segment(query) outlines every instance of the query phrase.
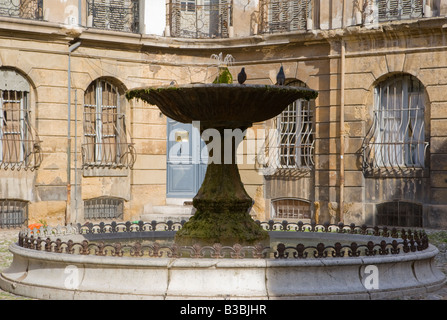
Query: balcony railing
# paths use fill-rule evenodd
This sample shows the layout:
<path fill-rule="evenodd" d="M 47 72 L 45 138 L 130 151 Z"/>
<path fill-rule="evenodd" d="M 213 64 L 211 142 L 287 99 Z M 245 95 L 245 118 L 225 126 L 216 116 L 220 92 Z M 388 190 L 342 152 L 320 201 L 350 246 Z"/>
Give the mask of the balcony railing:
<path fill-rule="evenodd" d="M 170 36 L 174 37 L 191 38 L 228 38 L 230 35 L 230 28 L 233 24 L 232 19 L 232 15 L 233 5 L 232 0 L 209 0 L 208 4 L 198 5 L 195 0 L 171 0 L 167 5 L 167 19 L 170 31 Z"/>
<path fill-rule="evenodd" d="M 260 33 L 275 33 L 301 30 L 305 30 L 311 27 L 312 11 L 312 0 L 260 0 Z"/>
<path fill-rule="evenodd" d="M 0 16 L 3 16 L 17 18 L 37 20 L 43 20 L 43 0 L 0 0 Z"/>
<path fill-rule="evenodd" d="M 94 28 L 108 30 L 139 33 L 139 0 L 93 0 L 87 2 L 88 20 L 88 26 Z"/>

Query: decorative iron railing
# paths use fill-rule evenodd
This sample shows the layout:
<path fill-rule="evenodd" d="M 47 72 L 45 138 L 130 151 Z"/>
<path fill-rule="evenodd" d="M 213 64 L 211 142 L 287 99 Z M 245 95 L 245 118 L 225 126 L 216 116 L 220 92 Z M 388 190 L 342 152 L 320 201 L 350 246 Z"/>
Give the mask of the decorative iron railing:
<path fill-rule="evenodd" d="M 425 232 L 383 227 L 383 228 L 351 225 L 347 226 L 341 223 L 337 225 L 323 224 L 324 225 L 297 223 L 289 223 L 285 221 L 279 223 L 272 221 L 263 223 L 256 221 L 268 231 L 323 232 L 380 236 L 377 243 L 370 240 L 365 244 L 353 243 L 342 245 L 339 241 L 332 245 L 326 245 L 320 242 L 315 246 L 306 246 L 300 243 L 295 246 L 287 246 L 283 243 L 279 243 L 276 247 L 270 247 L 259 244 L 250 246 L 244 246 L 237 244 L 228 247 L 217 243 L 211 246 L 204 246 L 197 244 L 191 246 L 167 245 L 162 245 L 156 242 L 146 244 L 138 241 L 131 244 L 97 242 L 85 240 L 75 242 L 71 240 L 63 241 L 59 238 L 54 241 L 54 236 L 74 234 L 101 234 L 125 232 L 139 232 L 156 230 L 160 223 L 153 221 L 149 223 L 140 221 L 120 223 L 113 222 L 109 224 L 101 223 L 97 225 L 91 224 L 53 228 L 27 229 L 19 233 L 18 245 L 24 248 L 41 251 L 70 254 L 123 257 L 121 256 L 146 257 L 159 258 L 163 257 L 174 258 L 184 257 L 195 258 L 230 258 L 234 259 L 249 258 L 259 259 L 264 258 L 280 259 L 293 258 L 297 259 L 314 258 L 335 258 L 402 254 L 425 250 L 429 247 L 428 237 Z M 177 223 L 170 222 L 161 223 L 165 230 L 170 231 L 178 230 L 185 222 Z M 392 238 L 389 242 L 382 238 Z"/>
<path fill-rule="evenodd" d="M 260 16 L 259 23 L 259 33 L 273 33 L 293 31 L 301 30 L 305 30 L 311 27 L 310 22 L 312 18 L 312 0 L 260 0 L 260 8 L 259 12 Z"/>
<path fill-rule="evenodd" d="M 43 0 L 0 0 L 0 16 L 3 16 L 17 18 L 37 20 L 43 20 Z"/>
<path fill-rule="evenodd" d="M 196 4 L 196 0 L 171 0 L 167 5 L 167 19 L 170 32 L 170 36 L 174 37 L 189 38 L 226 38 L 230 36 L 230 28 L 233 24 L 233 0 L 211 0 L 205 4 Z"/>
<path fill-rule="evenodd" d="M 126 32 L 139 33 L 139 14 L 140 16 L 139 0 L 92 0 L 87 2 L 88 21 L 88 25 L 93 28 Z"/>

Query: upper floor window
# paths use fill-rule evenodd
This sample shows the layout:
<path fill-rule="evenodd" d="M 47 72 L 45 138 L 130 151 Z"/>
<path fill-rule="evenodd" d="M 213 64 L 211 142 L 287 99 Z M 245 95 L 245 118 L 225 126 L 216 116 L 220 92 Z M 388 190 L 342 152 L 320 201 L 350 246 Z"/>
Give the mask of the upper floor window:
<path fill-rule="evenodd" d="M 31 115 L 29 107 L 29 83 L 20 75 L 12 70 L 0 70 L 0 167 L 7 169 L 35 169 L 40 166 L 41 161 L 40 146 L 39 141 L 35 132 L 31 125 Z"/>
<path fill-rule="evenodd" d="M 87 88 L 84 98 L 84 143 L 82 147 L 83 167 L 106 167 L 110 168 L 123 167 L 132 167 L 135 160 L 133 148 L 127 141 L 125 114 L 121 111 L 121 102 L 122 96 L 118 88 L 109 82 L 104 80 L 96 80 Z"/>
<path fill-rule="evenodd" d="M 170 32 L 170 36 L 176 37 L 193 38 L 227 38 L 230 34 L 230 29 L 233 24 L 232 20 L 233 10 L 233 0 L 170 0 L 167 6 L 167 18 Z"/>
<path fill-rule="evenodd" d="M 380 22 L 384 21 L 397 20 L 401 20 L 419 18 L 423 17 L 424 3 L 427 1 L 419 0 L 376 0 L 376 4 L 378 9 L 378 17 Z"/>
<path fill-rule="evenodd" d="M 374 89 L 373 123 L 364 141 L 363 148 L 363 168 L 367 171 L 383 168 L 397 170 L 424 168 L 425 164 L 425 155 L 428 144 L 425 132 L 425 111 L 424 88 L 420 81 L 410 75 L 398 75 L 381 82 Z"/>
<path fill-rule="evenodd" d="M 260 0 L 260 33 L 271 33 L 292 31 L 301 30 L 305 30 L 310 27 L 310 23 L 312 8 L 312 0 Z"/>
<path fill-rule="evenodd" d="M 43 0 L 0 0 L 0 16 L 4 16 L 18 18 L 38 20 L 43 20 Z"/>
<path fill-rule="evenodd" d="M 139 31 L 139 0 L 91 0 L 87 1 L 88 21 L 88 26 L 93 28 L 138 33 Z"/>

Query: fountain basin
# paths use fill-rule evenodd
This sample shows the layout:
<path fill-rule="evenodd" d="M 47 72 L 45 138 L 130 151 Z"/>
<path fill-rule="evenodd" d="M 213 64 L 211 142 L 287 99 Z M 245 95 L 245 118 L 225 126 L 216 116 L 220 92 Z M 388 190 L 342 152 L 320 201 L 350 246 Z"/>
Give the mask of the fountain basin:
<path fill-rule="evenodd" d="M 12 265 L 0 275 L 0 287 L 4 290 L 17 294 L 42 299 L 373 299 L 396 298 L 408 295 L 422 294 L 439 289 L 445 282 L 445 275 L 435 267 L 434 258 L 439 250 L 430 244 L 404 253 L 402 241 L 398 239 L 395 248 L 400 248 L 400 253 L 378 253 L 381 247 L 376 244 L 384 241 L 391 243 L 389 236 L 380 236 L 326 232 L 270 232 L 271 241 L 286 238 L 313 243 L 339 241 L 344 245 L 354 242 L 360 246 L 374 240 L 374 255 L 349 256 L 347 246 L 343 256 L 334 258 L 330 251 L 333 246 L 326 246 L 324 250 L 330 254 L 301 259 L 293 256 L 295 249 L 291 246 L 284 251 L 289 253 L 283 256 L 279 250 L 245 248 L 254 254 L 237 255 L 232 258 L 199 258 L 201 251 L 188 248 L 192 258 L 184 258 L 153 255 L 148 254 L 129 256 L 111 256 L 111 249 L 104 255 L 92 246 L 88 255 L 65 253 L 65 245 L 60 246 L 62 253 L 44 251 L 43 247 L 37 250 L 35 246 L 26 248 L 17 243 L 9 246 L 14 258 Z M 61 244 L 67 244 L 69 239 L 80 240 L 84 235 L 57 236 Z M 262 258 L 254 258 L 256 252 L 269 253 Z M 242 253 L 236 246 L 229 251 Z M 103 240 L 105 235 L 94 235 Z M 117 239 L 116 235 L 112 235 L 109 240 Z M 91 240 L 93 235 L 87 235 Z M 152 237 L 151 232 L 146 235 Z"/>

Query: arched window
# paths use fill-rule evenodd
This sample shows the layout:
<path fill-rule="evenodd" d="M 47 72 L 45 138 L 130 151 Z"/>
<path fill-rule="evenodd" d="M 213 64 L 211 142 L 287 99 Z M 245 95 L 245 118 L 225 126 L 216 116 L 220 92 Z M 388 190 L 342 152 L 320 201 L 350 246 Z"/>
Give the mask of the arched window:
<path fill-rule="evenodd" d="M 83 159 L 83 167 L 106 167 L 110 168 L 125 167 L 132 167 L 135 160 L 133 149 L 127 141 L 125 114 L 123 112 L 121 104 L 122 96 L 118 87 L 106 80 L 99 79 L 93 82 L 87 89 L 84 96 L 84 143 L 82 147 Z"/>
<path fill-rule="evenodd" d="M 272 200 L 272 217 L 276 218 L 287 219 L 311 219 L 311 209 L 310 202 L 292 198 L 286 198 L 284 199 L 278 199 Z"/>
<path fill-rule="evenodd" d="M 398 75 L 381 82 L 374 89 L 373 123 L 363 143 L 364 169 L 370 169 L 385 168 L 394 170 L 425 167 L 425 156 L 427 145 L 425 134 L 425 111 L 424 88 L 420 81 L 411 75 Z"/>
<path fill-rule="evenodd" d="M 0 69 L 0 167 L 7 169 L 34 169 L 40 166 L 41 158 L 39 143 L 36 132 L 31 125 L 31 117 L 29 103 L 30 86 L 28 82 L 25 78 L 15 71 L 10 69 Z"/>

